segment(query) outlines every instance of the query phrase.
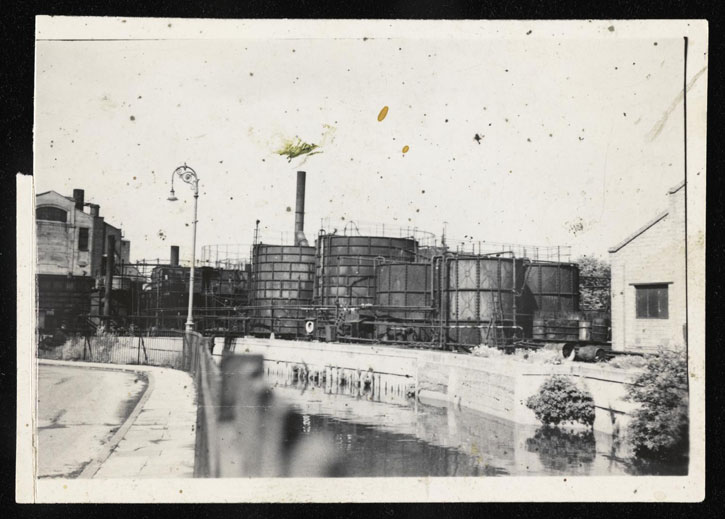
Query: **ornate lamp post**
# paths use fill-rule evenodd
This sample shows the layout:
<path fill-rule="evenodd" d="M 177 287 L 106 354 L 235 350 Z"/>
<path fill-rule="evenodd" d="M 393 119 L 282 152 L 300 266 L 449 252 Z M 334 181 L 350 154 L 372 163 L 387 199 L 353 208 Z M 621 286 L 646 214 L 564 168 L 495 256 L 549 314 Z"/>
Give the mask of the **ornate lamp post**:
<path fill-rule="evenodd" d="M 173 185 L 175 176 L 179 176 L 181 180 L 188 184 L 192 187 L 194 195 L 194 209 L 193 230 L 192 253 L 192 259 L 190 271 L 190 277 L 187 320 L 185 324 L 186 332 L 194 331 L 193 312 L 193 297 L 194 291 L 195 269 L 196 230 L 197 220 L 197 205 L 199 194 L 199 179 L 195 171 L 185 164 L 176 168 L 172 174 L 170 195 L 167 199 L 172 202 L 179 200 L 175 195 Z"/>

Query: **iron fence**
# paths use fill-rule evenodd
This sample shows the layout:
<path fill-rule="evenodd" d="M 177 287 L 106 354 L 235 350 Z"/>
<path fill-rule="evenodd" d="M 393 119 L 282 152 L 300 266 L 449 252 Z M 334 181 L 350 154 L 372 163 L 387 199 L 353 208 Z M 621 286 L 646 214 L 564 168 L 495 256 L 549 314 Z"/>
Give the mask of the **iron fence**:
<path fill-rule="evenodd" d="M 38 357 L 47 359 L 64 360 L 78 360 L 101 363 L 147 365 L 183 369 L 183 337 L 156 337 L 99 335 L 97 336 L 75 336 L 68 339 L 61 345 L 53 346 L 41 345 L 38 350 Z"/>

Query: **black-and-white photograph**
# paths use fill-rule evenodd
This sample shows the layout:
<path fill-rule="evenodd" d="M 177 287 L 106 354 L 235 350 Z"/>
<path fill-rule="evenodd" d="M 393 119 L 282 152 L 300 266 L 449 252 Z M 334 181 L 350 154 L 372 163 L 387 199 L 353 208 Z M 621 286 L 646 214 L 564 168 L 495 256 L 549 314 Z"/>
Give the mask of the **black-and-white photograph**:
<path fill-rule="evenodd" d="M 34 502 L 188 500 L 272 501 L 459 500 L 699 500 L 704 496 L 704 221 L 708 38 L 706 21 L 414 21 L 224 20 L 40 17 L 36 20 L 33 178 L 25 216 L 33 253 L 27 334 L 25 384 L 30 447 L 17 483 L 32 486 L 24 499 Z M 212 478 L 253 478 L 243 485 L 196 491 L 194 483 Z M 124 495 L 124 480 L 140 490 Z"/>

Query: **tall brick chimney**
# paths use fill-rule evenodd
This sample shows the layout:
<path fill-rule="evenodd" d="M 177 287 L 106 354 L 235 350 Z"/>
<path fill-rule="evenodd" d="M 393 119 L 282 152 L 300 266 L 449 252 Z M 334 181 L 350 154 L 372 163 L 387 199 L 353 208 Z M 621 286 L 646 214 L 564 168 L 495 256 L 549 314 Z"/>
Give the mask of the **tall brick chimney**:
<path fill-rule="evenodd" d="M 73 198 L 75 202 L 75 208 L 78 210 L 83 211 L 84 203 L 84 190 L 82 189 L 74 189 L 73 192 Z"/>
<path fill-rule="evenodd" d="M 170 266 L 175 266 L 173 267 L 179 266 L 179 246 L 173 246 L 173 244 L 170 248 Z"/>

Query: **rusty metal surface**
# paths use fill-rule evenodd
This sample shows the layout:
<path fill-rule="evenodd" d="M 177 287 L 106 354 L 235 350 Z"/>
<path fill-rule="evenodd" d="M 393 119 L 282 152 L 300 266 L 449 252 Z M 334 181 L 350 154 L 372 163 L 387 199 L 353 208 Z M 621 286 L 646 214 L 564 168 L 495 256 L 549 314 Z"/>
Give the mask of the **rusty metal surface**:
<path fill-rule="evenodd" d="M 522 289 L 524 277 L 523 260 L 510 257 L 481 256 L 449 259 L 445 283 L 447 310 L 446 315 L 450 338 L 456 342 L 464 344 L 481 344 L 483 331 L 494 323 L 500 326 L 515 326 L 517 317 L 517 292 Z"/>
<path fill-rule="evenodd" d="M 381 259 L 400 262 L 414 262 L 418 244 L 414 239 L 368 236 L 349 236 L 321 235 L 318 240 L 317 248 L 318 262 L 316 276 L 316 298 L 319 303 L 326 305 L 340 304 L 342 306 L 351 307 L 375 303 L 375 266 Z"/>
<path fill-rule="evenodd" d="M 297 307 L 311 303 L 313 293 L 315 262 L 315 247 L 307 246 L 289 246 L 258 244 L 253 249 L 253 263 L 251 300 L 254 307 L 250 324 L 252 333 L 274 333 L 279 335 L 299 336 L 304 335 L 304 320 L 306 313 Z"/>
<path fill-rule="evenodd" d="M 535 261 L 526 266 L 525 279 L 525 288 L 522 297 L 522 313 L 533 315 L 537 312 L 554 313 L 570 313 L 579 311 L 579 269 L 578 264 Z"/>
<path fill-rule="evenodd" d="M 375 337 L 391 340 L 401 336 L 416 341 L 430 341 L 433 337 L 432 311 L 433 289 L 434 281 L 431 276 L 431 263 L 389 263 L 376 266 L 376 291 L 375 296 L 376 316 Z"/>

